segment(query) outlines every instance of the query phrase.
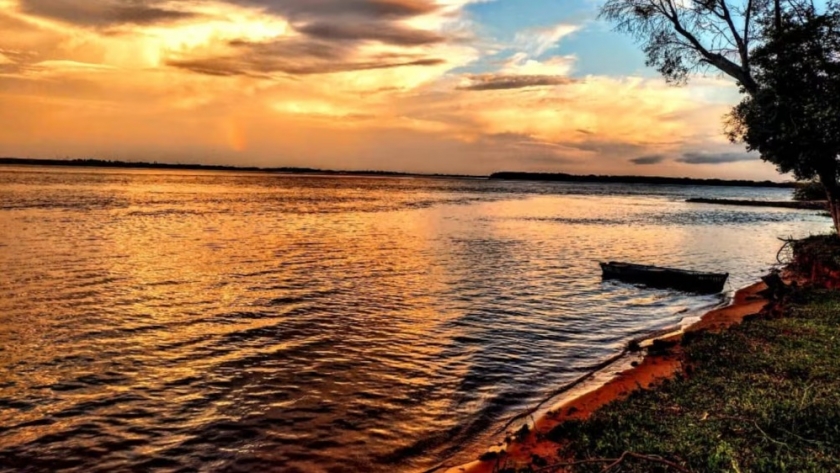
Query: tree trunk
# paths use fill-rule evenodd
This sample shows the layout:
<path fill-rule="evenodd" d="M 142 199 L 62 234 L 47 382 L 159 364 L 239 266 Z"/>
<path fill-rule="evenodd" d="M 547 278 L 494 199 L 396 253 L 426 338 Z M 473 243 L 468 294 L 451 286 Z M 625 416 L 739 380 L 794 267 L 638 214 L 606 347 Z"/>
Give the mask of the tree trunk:
<path fill-rule="evenodd" d="M 831 214 L 834 224 L 836 233 L 840 236 L 840 196 L 835 194 L 834 196 L 829 198 L 829 210 Z"/>
<path fill-rule="evenodd" d="M 825 189 L 828 202 L 829 209 L 837 234 L 840 235 L 840 185 L 837 180 L 836 173 L 826 173 L 820 175 L 820 181 L 823 185 Z"/>

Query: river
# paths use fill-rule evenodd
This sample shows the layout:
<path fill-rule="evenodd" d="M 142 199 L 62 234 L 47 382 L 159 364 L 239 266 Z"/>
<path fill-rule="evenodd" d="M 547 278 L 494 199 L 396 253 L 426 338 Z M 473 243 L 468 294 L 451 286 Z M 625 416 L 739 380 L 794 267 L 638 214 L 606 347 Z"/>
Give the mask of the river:
<path fill-rule="evenodd" d="M 687 204 L 685 198 L 790 199 L 786 189 L 509 182 L 480 180 L 282 176 L 267 174 L 0 167 L 0 471 L 137 471 L 414 472 L 445 462 L 469 461 L 499 437 L 493 433 L 509 419 L 622 350 L 630 339 L 669 326 L 722 301 L 722 296 L 698 296 L 602 281 L 596 260 L 619 260 L 731 272 L 729 291 L 753 282 L 775 263 L 780 238 L 829 231 L 831 220 L 808 211 Z"/>

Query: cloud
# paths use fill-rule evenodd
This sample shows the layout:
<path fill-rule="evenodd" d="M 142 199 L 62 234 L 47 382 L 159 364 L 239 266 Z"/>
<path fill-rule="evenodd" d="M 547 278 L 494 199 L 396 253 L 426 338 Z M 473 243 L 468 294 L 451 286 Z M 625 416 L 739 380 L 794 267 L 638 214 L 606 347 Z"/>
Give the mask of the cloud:
<path fill-rule="evenodd" d="M 433 44 L 444 42 L 446 38 L 436 32 L 407 28 L 388 24 L 384 25 L 357 23 L 340 24 L 334 23 L 309 23 L 297 28 L 297 31 L 311 38 L 326 40 L 355 41 L 378 41 L 384 43 L 403 46 L 413 46 Z"/>
<path fill-rule="evenodd" d="M 528 75 L 557 75 L 566 76 L 572 73 L 574 65 L 577 60 L 576 56 L 556 56 L 548 58 L 544 60 L 537 60 L 531 59 L 526 53 L 517 53 L 508 60 L 501 69 L 501 72 L 509 74 Z"/>
<path fill-rule="evenodd" d="M 632 163 L 638 165 L 650 165 L 659 164 L 663 162 L 666 158 L 662 155 L 649 155 L 645 156 L 642 156 L 628 160 Z"/>
<path fill-rule="evenodd" d="M 240 76 L 271 78 L 279 74 L 296 75 L 326 74 L 420 66 L 441 66 L 447 63 L 447 58 L 441 56 L 441 50 L 464 39 L 460 32 L 449 31 L 446 25 L 454 20 L 458 2 L 419 0 L 225 0 L 222 4 L 237 5 L 241 8 L 260 8 L 262 17 L 272 17 L 285 22 L 287 29 L 259 38 L 233 38 L 227 41 L 217 41 L 209 47 L 196 49 L 172 48 L 164 63 L 175 68 L 213 76 Z M 256 27 L 242 30 L 255 31 Z"/>
<path fill-rule="evenodd" d="M 364 71 L 412 66 L 438 66 L 445 63 L 445 59 L 407 54 L 381 54 L 355 59 L 352 52 L 313 42 L 303 42 L 294 40 L 259 44 L 240 42 L 234 44 L 236 49 L 231 55 L 192 59 L 172 59 L 167 61 L 166 65 L 194 72 L 216 76 L 235 76 L 268 77 L 272 74 L 279 73 L 299 75 L 325 74 L 352 71 Z"/>
<path fill-rule="evenodd" d="M 19 0 L 20 11 L 32 18 L 48 18 L 84 28 L 93 27 L 108 35 L 121 35 L 124 39 L 146 40 L 156 51 L 144 50 L 149 56 L 159 58 L 158 63 L 213 76 L 242 76 L 261 77 L 276 73 L 295 75 L 369 70 L 407 66 L 442 65 L 444 61 L 429 50 L 452 39 L 442 32 L 463 3 L 438 0 L 181 0 Z M 97 62 L 85 57 L 84 62 Z"/>
<path fill-rule="evenodd" d="M 570 84 L 577 81 L 566 76 L 546 75 L 518 75 L 496 74 L 484 74 L 470 75 L 466 76 L 467 84 L 458 86 L 458 90 L 479 91 L 517 89 L 533 87 L 558 86 Z"/>
<path fill-rule="evenodd" d="M 60 0 L 20 0 L 20 6 L 22 11 L 29 14 L 48 18 L 83 26 L 108 26 L 124 24 L 134 24 L 141 25 L 170 22 L 192 18 L 198 15 L 192 12 L 169 8 L 170 3 L 159 0 L 133 0 L 128 2 L 117 0 L 86 0 L 82 1 Z"/>
<path fill-rule="evenodd" d="M 635 143 L 629 140 L 616 139 L 611 137 L 601 138 L 596 138 L 588 137 L 581 140 L 570 141 L 567 146 L 584 152 L 600 156 L 618 156 L 636 153 L 645 149 L 646 145 L 642 143 Z"/>
<path fill-rule="evenodd" d="M 551 27 L 532 29 L 517 33 L 514 42 L 519 47 L 533 56 L 540 56 L 558 44 L 561 39 L 579 30 L 581 26 L 568 24 L 559 24 Z"/>
<path fill-rule="evenodd" d="M 200 8 L 202 2 L 158 0 L 20 0 L 20 9 L 28 14 L 78 25 L 103 27 L 124 24 L 148 25 L 192 18 L 199 15 L 194 10 Z M 440 5 L 430 0 L 225 0 L 226 4 L 250 8 L 259 8 L 267 12 L 289 18 L 297 22 L 317 22 L 347 20 L 360 20 L 390 22 L 433 13 L 441 9 Z"/>
<path fill-rule="evenodd" d="M 532 59 L 525 53 L 517 53 L 508 59 L 502 66 L 498 72 L 479 74 L 467 74 L 462 77 L 462 82 L 457 88 L 458 90 L 475 91 L 501 90 L 568 85 L 579 81 L 569 77 L 571 71 L 576 60 L 573 56 L 555 56 L 541 61 Z"/>
<path fill-rule="evenodd" d="M 721 164 L 747 161 L 751 161 L 759 159 L 757 156 L 751 154 L 741 153 L 720 153 L 688 152 L 676 160 L 677 162 L 694 165 L 705 164 Z"/>
<path fill-rule="evenodd" d="M 431 0 L 232 0 L 236 3 L 247 5 L 257 5 L 265 8 L 269 11 L 286 16 L 298 21 L 307 21 L 316 18 L 363 18 L 379 20 L 399 20 L 412 17 L 431 14 L 441 10 L 441 5 Z"/>

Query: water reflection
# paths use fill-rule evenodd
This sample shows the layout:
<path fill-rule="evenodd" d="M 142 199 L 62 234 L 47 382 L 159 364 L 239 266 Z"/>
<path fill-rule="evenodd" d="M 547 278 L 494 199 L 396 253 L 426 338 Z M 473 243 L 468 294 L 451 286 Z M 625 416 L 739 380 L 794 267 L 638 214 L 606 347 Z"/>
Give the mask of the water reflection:
<path fill-rule="evenodd" d="M 488 435 L 513 415 L 616 352 L 631 337 L 675 323 L 689 310 L 715 303 L 714 299 L 601 283 L 595 260 L 620 259 L 732 272 L 734 287 L 747 283 L 772 263 L 779 237 L 828 229 L 828 220 L 807 213 L 767 209 L 737 210 L 683 204 L 683 198 L 709 192 L 779 199 L 779 190 L 664 188 L 401 179 L 314 179 L 256 175 L 28 171 L 0 170 L 0 298 L 0 370 L 0 469 L 111 471 L 118 469 L 288 471 L 408 471 L 425 468 L 458 452 L 469 455 L 489 443 Z"/>

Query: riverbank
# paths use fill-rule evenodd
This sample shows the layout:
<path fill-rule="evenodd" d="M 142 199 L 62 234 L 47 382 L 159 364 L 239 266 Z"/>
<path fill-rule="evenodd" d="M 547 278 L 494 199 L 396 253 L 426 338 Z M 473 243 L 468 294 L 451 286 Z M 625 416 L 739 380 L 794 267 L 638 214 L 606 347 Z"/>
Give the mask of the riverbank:
<path fill-rule="evenodd" d="M 840 292 L 822 289 L 840 259 L 840 242 L 835 238 L 816 238 L 797 246 L 791 276 L 801 283 L 822 282 L 791 291 L 784 299 L 772 301 L 763 297 L 764 283 L 739 290 L 731 306 L 711 311 L 682 334 L 655 341 L 642 361 L 596 390 L 558 406 L 527 428 L 509 437 L 507 444 L 470 465 L 454 468 L 450 472 L 604 471 L 611 464 L 623 471 L 826 471 L 840 463 L 840 347 L 836 331 L 840 322 Z"/>

